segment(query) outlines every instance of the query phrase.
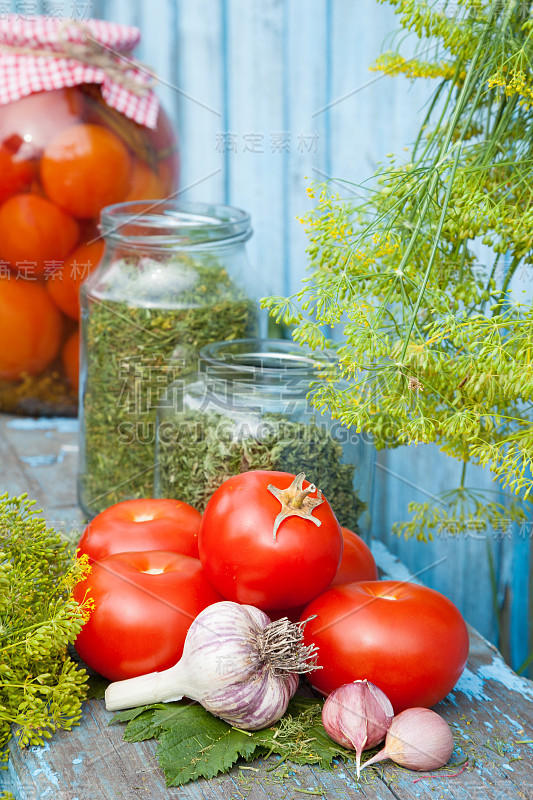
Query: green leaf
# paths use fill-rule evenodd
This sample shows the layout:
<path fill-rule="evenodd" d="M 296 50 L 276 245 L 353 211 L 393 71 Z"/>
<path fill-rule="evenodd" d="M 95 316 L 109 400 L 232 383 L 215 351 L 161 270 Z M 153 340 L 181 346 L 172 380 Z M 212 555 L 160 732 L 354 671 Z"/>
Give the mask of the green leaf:
<path fill-rule="evenodd" d="M 156 711 L 147 710 L 128 723 L 124 733 L 124 739 L 131 742 L 143 741 L 149 739 L 156 738 L 162 733 L 162 728 L 153 722 Z"/>
<path fill-rule="evenodd" d="M 180 703 L 176 702 L 172 703 L 162 704 L 158 707 L 152 706 L 141 714 L 130 721 L 126 727 L 124 738 L 130 741 L 141 741 L 152 738 L 159 738 L 162 733 L 170 729 L 179 722 L 180 716 L 186 713 L 186 709 L 191 705 L 191 702 Z"/>
<path fill-rule="evenodd" d="M 114 715 L 107 725 L 113 725 L 122 722 L 129 722 L 147 711 L 153 712 L 156 708 L 164 708 L 164 704 L 154 704 L 152 705 L 139 707 L 122 711 Z"/>
<path fill-rule="evenodd" d="M 158 759 L 165 773 L 167 785 L 178 786 L 200 777 L 211 778 L 221 772 L 227 772 L 240 756 L 249 759 L 259 745 L 254 737 L 231 727 L 226 723 L 214 717 L 200 706 L 191 706 L 183 709 L 183 714 L 178 714 L 175 722 L 170 728 L 162 733 L 157 751 Z"/>
<path fill-rule="evenodd" d="M 240 757 L 247 760 L 261 756 L 277 755 L 283 760 L 299 764 L 309 764 L 331 769 L 334 758 L 353 759 L 355 754 L 343 748 L 330 739 L 322 726 L 321 717 L 323 701 L 296 696 L 290 702 L 286 713 L 280 721 L 269 728 L 253 732 L 242 731 L 213 716 L 200 705 L 182 701 L 129 710 L 115 716 L 111 722 L 128 721 L 124 737 L 130 741 L 138 741 L 153 737 L 159 740 L 157 756 L 169 786 L 179 786 L 201 777 L 208 778 L 230 770 Z"/>

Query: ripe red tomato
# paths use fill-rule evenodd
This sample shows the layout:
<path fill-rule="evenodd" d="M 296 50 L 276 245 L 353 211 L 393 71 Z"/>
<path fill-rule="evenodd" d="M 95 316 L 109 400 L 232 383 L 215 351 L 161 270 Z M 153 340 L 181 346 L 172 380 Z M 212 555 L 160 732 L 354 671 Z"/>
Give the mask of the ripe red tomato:
<path fill-rule="evenodd" d="M 341 526 L 344 546 L 342 558 L 338 571 L 330 584 L 332 586 L 359 581 L 372 581 L 378 579 L 378 570 L 371 551 L 361 537 L 348 529 Z M 305 606 L 300 606 L 296 608 L 277 610 L 267 610 L 266 612 L 271 619 L 275 620 L 286 616 L 289 620 L 296 622 L 300 619 Z"/>
<path fill-rule="evenodd" d="M 16 381 L 25 374 L 36 375 L 43 371 L 56 357 L 60 348 L 62 329 L 62 320 L 59 312 L 51 301 L 43 286 L 36 282 L 17 279 L 13 276 L 0 277 L 0 378 Z"/>
<path fill-rule="evenodd" d="M 41 180 L 46 193 L 55 203 L 73 216 L 83 218 L 96 217 L 104 206 L 124 200 L 129 190 L 130 174 L 130 158 L 126 147 L 120 139 L 110 130 L 94 124 L 81 123 L 69 127 L 59 133 L 45 149 L 40 165 Z"/>
<path fill-rule="evenodd" d="M 298 496 L 312 485 L 304 480 L 299 490 L 291 488 L 296 476 L 284 472 L 260 470 L 246 472 L 228 479 L 214 492 L 205 509 L 199 535 L 199 553 L 208 579 L 226 599 L 245 604 L 254 605 L 264 610 L 295 607 L 306 602 L 326 588 L 336 573 L 341 559 L 343 543 L 340 527 L 327 499 L 312 509 L 312 517 L 320 521 L 320 527 L 310 520 L 290 515 L 280 523 L 275 539 L 273 533 L 274 523 L 282 508 L 281 501 L 268 489 L 269 485 L 296 493 L 292 502 L 299 502 Z M 318 501 L 316 488 L 309 496 L 309 501 Z"/>
<path fill-rule="evenodd" d="M 170 499 L 134 499 L 120 502 L 111 506 L 96 516 L 87 526 L 80 540 L 78 547 L 80 555 L 87 554 L 91 560 L 99 560 L 109 555 L 125 551 L 165 550 L 183 554 L 198 559 L 198 533 L 202 515 L 187 503 Z"/>
<path fill-rule="evenodd" d="M 205 607 L 222 599 L 206 580 L 199 560 L 180 554 L 157 550 L 142 552 L 128 552 L 111 555 L 93 564 L 91 574 L 74 588 L 73 597 L 81 603 L 87 594 L 94 599 L 94 608 L 75 642 L 76 651 L 87 665 L 110 680 L 120 680 L 167 668 L 174 665 L 182 655 L 184 641 L 191 623 Z"/>
<path fill-rule="evenodd" d="M 57 206 L 46 199 L 32 194 L 18 194 L 9 198 L 0 208 L 0 259 L 9 262 L 13 268 L 27 269 L 29 278 L 42 274 L 47 268 L 59 267 L 74 247 L 78 239 L 79 231 L 77 223 Z"/>
<path fill-rule="evenodd" d="M 417 584 L 387 580 L 353 583 L 332 587 L 308 604 L 302 614 L 302 619 L 316 615 L 305 627 L 306 644 L 314 643 L 318 648 L 318 665 L 323 668 L 310 674 L 311 683 L 324 695 L 344 684 L 366 678 L 387 694 L 396 713 L 411 707 L 431 707 L 444 698 L 453 688 L 465 667 L 469 646 L 468 632 L 464 620 L 455 605 L 439 592 Z"/>
<path fill-rule="evenodd" d="M 88 244 L 83 244 L 76 248 L 64 262 L 61 268 L 51 274 L 48 278 L 46 285 L 48 292 L 60 310 L 72 318 L 79 321 L 80 313 L 79 291 L 82 283 L 98 265 L 101 259 L 104 248 L 104 242 L 99 240 Z"/>
<path fill-rule="evenodd" d="M 378 576 L 377 567 L 374 558 L 370 549 L 361 537 L 348 529 L 341 526 L 344 545 L 343 553 L 341 563 L 338 571 L 331 583 L 332 586 L 359 581 L 370 581 L 377 580 Z"/>

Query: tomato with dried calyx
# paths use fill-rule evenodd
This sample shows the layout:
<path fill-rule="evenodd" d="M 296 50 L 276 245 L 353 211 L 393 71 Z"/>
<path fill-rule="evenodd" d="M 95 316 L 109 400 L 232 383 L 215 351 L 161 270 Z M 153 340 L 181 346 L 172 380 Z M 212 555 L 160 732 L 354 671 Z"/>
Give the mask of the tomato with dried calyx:
<path fill-rule="evenodd" d="M 257 470 L 230 477 L 216 490 L 208 502 L 203 515 L 199 536 L 199 554 L 208 579 L 226 599 L 256 606 L 264 610 L 290 608 L 303 604 L 327 587 L 337 571 L 342 556 L 343 542 L 340 526 L 330 505 L 315 486 L 306 481 L 303 474 L 296 476 L 286 472 Z"/>
<path fill-rule="evenodd" d="M 108 555 L 123 551 L 167 550 L 198 558 L 198 532 L 200 527 L 201 513 L 183 501 L 164 498 L 142 498 L 123 501 L 109 507 L 96 516 L 87 526 L 80 540 L 78 547 L 79 555 L 87 554 L 91 560 L 98 560 Z"/>
<path fill-rule="evenodd" d="M 0 206 L 0 259 L 9 263 L 13 270 L 25 270 L 28 276 L 37 276 L 61 266 L 78 241 L 79 229 L 75 220 L 50 201 L 37 195 L 26 193 L 13 195 Z"/>
<path fill-rule="evenodd" d="M 172 552 L 154 550 L 142 552 L 127 552 L 115 554 L 93 563 L 91 574 L 75 586 L 73 592 L 74 599 L 81 603 L 87 595 L 93 599 L 94 607 L 75 642 L 77 652 L 86 664 L 110 680 L 120 680 L 171 667 L 180 659 L 187 631 L 195 618 L 204 608 L 222 599 L 205 577 L 199 560 Z"/>
<path fill-rule="evenodd" d="M 468 655 L 469 641 L 466 625 L 459 611 L 451 601 L 439 592 L 417 584 L 386 580 L 346 584 L 332 587 L 309 603 L 302 612 L 301 620 L 311 617 L 305 628 L 305 641 L 318 647 L 317 663 L 320 668 L 311 674 L 310 681 L 322 694 L 328 694 L 345 683 L 366 679 L 378 686 L 389 698 L 396 713 L 411 707 L 431 707 L 441 700 L 452 690 L 464 669 Z"/>
<path fill-rule="evenodd" d="M 68 127 L 58 134 L 45 149 L 40 164 L 40 174 L 43 187 L 48 197 L 59 206 L 74 217 L 85 218 L 97 217 L 103 207 L 125 200 L 128 193 L 130 184 L 130 157 L 126 146 L 113 132 L 101 126 L 88 123 L 82 123 Z"/>
<path fill-rule="evenodd" d="M 61 342 L 62 323 L 60 314 L 41 285 L 32 281 L 17 280 L 14 275 L 0 278 L 0 377 L 10 381 L 16 381 L 24 375 L 36 375 L 47 367 L 57 356 Z"/>

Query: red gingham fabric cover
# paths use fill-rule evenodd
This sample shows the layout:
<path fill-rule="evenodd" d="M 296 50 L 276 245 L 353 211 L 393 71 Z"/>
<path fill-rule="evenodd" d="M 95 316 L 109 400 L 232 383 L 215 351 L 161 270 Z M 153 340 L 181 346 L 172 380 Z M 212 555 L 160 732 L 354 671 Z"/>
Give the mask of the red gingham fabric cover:
<path fill-rule="evenodd" d="M 146 87 L 150 84 L 151 77 L 141 65 L 136 68 L 130 52 L 140 41 L 140 32 L 137 28 L 94 19 L 79 22 L 44 16 L 24 17 L 15 14 L 0 17 L 0 106 L 14 101 L 34 92 L 75 86 L 86 83 L 101 85 L 102 95 L 108 105 L 141 124 L 151 128 L 156 126 L 159 105 L 156 95 L 149 88 L 140 96 L 116 82 L 100 67 L 90 66 L 72 58 L 35 56 L 1 48 L 3 44 L 19 47 L 52 50 L 61 48 L 61 41 L 84 43 L 84 29 L 101 44 L 108 48 L 110 57 L 119 60 L 120 53 L 132 67 L 128 70 L 128 78 L 133 78 Z"/>

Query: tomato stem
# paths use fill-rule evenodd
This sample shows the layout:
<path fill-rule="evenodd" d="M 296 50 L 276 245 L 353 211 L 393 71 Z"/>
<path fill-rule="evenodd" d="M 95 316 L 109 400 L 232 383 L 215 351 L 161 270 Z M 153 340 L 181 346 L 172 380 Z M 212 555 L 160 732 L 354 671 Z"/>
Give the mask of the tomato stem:
<path fill-rule="evenodd" d="M 276 538 L 278 529 L 282 521 L 288 517 L 293 516 L 298 516 L 304 519 L 311 521 L 317 526 L 321 526 L 321 521 L 312 515 L 314 508 L 324 502 L 322 493 L 314 484 L 310 484 L 306 489 L 303 489 L 303 482 L 306 475 L 302 472 L 297 475 L 287 489 L 281 489 L 270 484 L 267 488 L 279 501 L 282 507 L 274 522 L 273 533 L 274 541 Z M 316 491 L 318 496 L 314 499 L 308 495 Z"/>

